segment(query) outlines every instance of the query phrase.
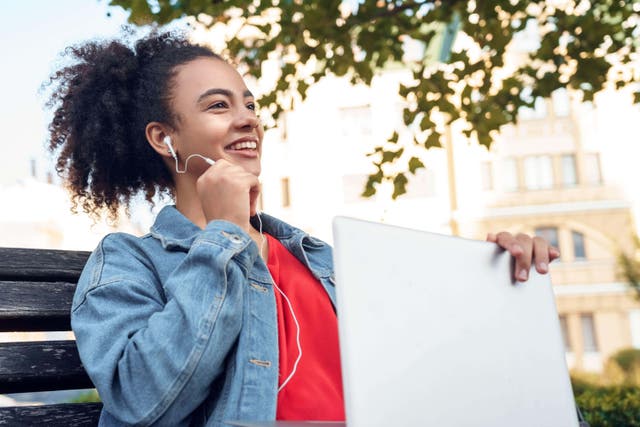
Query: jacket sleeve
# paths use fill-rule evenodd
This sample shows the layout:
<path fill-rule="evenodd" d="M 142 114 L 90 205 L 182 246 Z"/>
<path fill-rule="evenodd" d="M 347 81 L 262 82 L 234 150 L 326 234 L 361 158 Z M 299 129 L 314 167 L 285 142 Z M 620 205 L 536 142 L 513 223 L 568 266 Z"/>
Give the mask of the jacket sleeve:
<path fill-rule="evenodd" d="M 188 424 L 190 416 L 208 395 L 211 384 L 224 370 L 226 356 L 236 341 L 242 326 L 243 287 L 250 268 L 257 256 L 257 247 L 248 235 L 236 225 L 223 221 L 212 221 L 198 236 L 184 259 L 162 285 L 133 236 L 118 234 L 106 237 L 91 256 L 81 276 L 74 299 L 71 320 L 82 362 L 100 394 L 106 410 L 128 425 L 176 425 Z"/>

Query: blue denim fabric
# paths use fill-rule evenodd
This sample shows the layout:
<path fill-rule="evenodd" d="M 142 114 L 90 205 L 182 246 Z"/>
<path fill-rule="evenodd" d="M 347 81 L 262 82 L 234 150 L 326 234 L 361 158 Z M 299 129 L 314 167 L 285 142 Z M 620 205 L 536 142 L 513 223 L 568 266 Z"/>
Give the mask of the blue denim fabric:
<path fill-rule="evenodd" d="M 186 425 L 225 426 L 224 420 L 271 420 L 275 418 L 278 381 L 278 345 L 276 310 L 272 279 L 251 238 L 237 225 L 224 221 L 211 221 L 203 231 L 193 224 L 171 205 L 160 212 L 149 234 L 139 238 L 119 232 L 105 237 L 90 257 L 80 278 L 73 302 L 71 320 L 82 362 L 99 392 L 104 404 L 100 426 L 141 425 L 181 426 Z M 332 253 L 328 245 L 285 223 L 262 213 L 263 230 L 276 238 L 320 280 L 335 307 Z"/>

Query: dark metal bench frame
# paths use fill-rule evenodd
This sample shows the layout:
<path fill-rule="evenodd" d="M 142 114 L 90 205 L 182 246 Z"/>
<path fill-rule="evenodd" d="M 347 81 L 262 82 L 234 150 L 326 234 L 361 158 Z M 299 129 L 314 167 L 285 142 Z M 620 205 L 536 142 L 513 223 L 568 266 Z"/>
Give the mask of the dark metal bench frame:
<path fill-rule="evenodd" d="M 0 332 L 70 331 L 70 308 L 77 281 L 90 252 L 15 248 L 0 248 Z M 94 388 L 81 363 L 74 340 L 61 341 L 45 341 L 0 343 L 0 394 Z M 0 425 L 92 426 L 97 425 L 102 403 L 65 403 L 61 404 L 30 406 L 20 406 L 0 408 Z"/>

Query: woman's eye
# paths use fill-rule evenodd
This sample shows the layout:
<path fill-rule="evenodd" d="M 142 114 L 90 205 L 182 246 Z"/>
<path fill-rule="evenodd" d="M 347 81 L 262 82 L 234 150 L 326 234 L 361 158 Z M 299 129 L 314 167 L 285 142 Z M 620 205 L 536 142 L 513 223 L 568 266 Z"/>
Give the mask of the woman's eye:
<path fill-rule="evenodd" d="M 212 104 L 207 108 L 209 109 L 213 109 L 226 108 L 226 103 L 221 101 L 220 102 L 216 102 Z"/>
<path fill-rule="evenodd" d="M 253 103 L 249 103 L 248 105 L 247 103 L 247 108 L 251 110 L 255 110 L 256 109 L 256 105 Z"/>

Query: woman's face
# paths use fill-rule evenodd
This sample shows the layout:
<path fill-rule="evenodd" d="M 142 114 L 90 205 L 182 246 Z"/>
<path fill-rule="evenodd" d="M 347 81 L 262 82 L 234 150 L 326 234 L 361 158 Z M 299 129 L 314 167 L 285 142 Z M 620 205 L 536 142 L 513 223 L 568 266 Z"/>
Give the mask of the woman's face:
<path fill-rule="evenodd" d="M 174 113 L 178 118 L 176 131 L 171 136 L 180 158 L 183 162 L 191 154 L 196 153 L 217 160 L 223 158 L 235 164 L 242 166 L 245 170 L 258 176 L 261 169 L 260 162 L 263 134 L 263 130 L 256 115 L 254 98 L 239 74 L 233 67 L 221 60 L 213 58 L 198 58 L 179 67 L 173 81 L 171 105 Z M 198 176 L 208 167 L 206 163 L 194 157 L 189 162 L 188 171 Z"/>

